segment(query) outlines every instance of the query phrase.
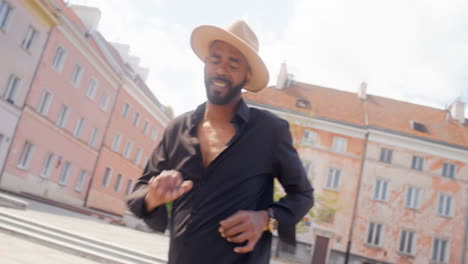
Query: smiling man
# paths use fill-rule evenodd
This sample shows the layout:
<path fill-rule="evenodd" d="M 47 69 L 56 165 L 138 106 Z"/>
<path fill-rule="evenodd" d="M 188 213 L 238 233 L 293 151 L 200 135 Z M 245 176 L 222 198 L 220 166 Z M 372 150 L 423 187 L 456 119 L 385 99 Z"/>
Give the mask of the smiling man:
<path fill-rule="evenodd" d="M 191 44 L 195 53 L 205 64 L 205 81 L 207 101 L 194 111 L 179 116 L 168 126 L 160 143 L 154 152 L 128 201 L 130 210 L 157 231 L 164 231 L 167 227 L 166 202 L 173 202 L 171 210 L 169 264 L 220 263 L 226 264 L 243 263 L 262 264 L 270 262 L 271 234 L 279 224 L 281 237 L 290 242 L 294 236 L 294 226 L 313 205 L 313 191 L 292 142 L 287 122 L 266 111 L 247 107 L 241 96 L 242 89 L 252 92 L 260 92 L 268 83 L 269 77 L 267 69 L 258 54 L 258 42 L 256 36 L 244 21 L 236 21 L 226 30 L 213 26 L 201 26 L 192 31 Z M 278 179 L 287 194 L 280 200 L 273 203 L 273 186 L 274 178 Z"/>

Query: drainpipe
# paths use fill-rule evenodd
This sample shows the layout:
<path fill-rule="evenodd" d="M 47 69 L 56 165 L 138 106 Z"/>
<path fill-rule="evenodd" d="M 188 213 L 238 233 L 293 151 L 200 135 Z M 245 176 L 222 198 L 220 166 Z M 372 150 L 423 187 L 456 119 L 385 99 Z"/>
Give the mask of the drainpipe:
<path fill-rule="evenodd" d="M 354 230 L 355 221 L 357 213 L 357 208 L 359 200 L 362 180 L 364 167 L 366 158 L 367 148 L 369 135 L 369 131 L 368 130 L 365 134 L 364 143 L 364 148 L 361 159 L 360 170 L 359 174 L 357 190 L 356 199 L 353 207 L 353 211 L 351 221 L 350 229 L 348 238 L 346 251 L 345 256 L 345 264 L 348 264 L 349 262 L 350 255 L 351 251 L 353 234 Z M 364 111 L 364 120 L 366 128 L 368 128 L 368 122 L 367 105 L 365 99 L 363 103 Z"/>
<path fill-rule="evenodd" d="M 363 174 L 363 168 L 364 168 L 367 149 L 367 147 L 369 132 L 366 132 L 365 136 L 364 149 L 361 159 L 360 172 L 358 182 L 356 198 L 353 208 L 353 212 L 352 215 L 350 228 L 345 256 L 345 264 L 348 264 L 351 250 L 353 233 L 354 229 L 355 221 L 357 212 L 357 208 L 360 194 L 361 185 Z"/>
<path fill-rule="evenodd" d="M 90 175 L 91 176 L 86 192 L 83 205 L 84 207 L 88 207 L 89 197 L 90 191 L 92 187 L 95 177 L 96 170 L 104 147 L 105 145 L 105 140 L 110 126 L 110 122 L 113 115 L 120 92 L 122 88 L 122 84 L 119 84 L 119 85 L 116 90 L 116 95 L 108 117 L 101 141 L 93 168 L 93 169 Z"/>
<path fill-rule="evenodd" d="M 465 220 L 464 237 L 462 251 L 462 259 L 461 264 L 465 264 L 466 262 L 466 256 L 468 253 L 468 203 L 466 206 Z M 465 194 L 468 193 L 468 188 L 467 186 L 465 193 Z"/>

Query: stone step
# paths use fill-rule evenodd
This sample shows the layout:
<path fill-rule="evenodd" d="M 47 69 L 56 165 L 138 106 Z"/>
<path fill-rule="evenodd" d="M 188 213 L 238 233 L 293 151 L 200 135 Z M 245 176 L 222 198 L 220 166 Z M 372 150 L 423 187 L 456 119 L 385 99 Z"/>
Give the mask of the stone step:
<path fill-rule="evenodd" d="M 120 264 L 138 264 L 165 263 L 168 261 L 157 258 L 144 253 L 131 250 L 109 243 L 68 231 L 49 225 L 43 223 L 39 223 L 13 214 L 0 211 L 0 229 L 6 232 L 21 236 L 25 238 L 46 244 L 55 248 L 59 249 L 103 263 Z"/>

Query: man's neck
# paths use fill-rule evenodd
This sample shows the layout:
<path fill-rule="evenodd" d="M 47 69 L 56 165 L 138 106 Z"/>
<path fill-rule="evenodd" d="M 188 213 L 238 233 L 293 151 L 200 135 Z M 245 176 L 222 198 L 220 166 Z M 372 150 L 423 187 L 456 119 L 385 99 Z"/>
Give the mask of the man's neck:
<path fill-rule="evenodd" d="M 230 122 L 238 109 L 241 100 L 240 96 L 239 98 L 233 99 L 230 103 L 223 105 L 217 105 L 213 104 L 208 101 L 207 100 L 204 116 L 204 120 L 210 121 L 213 122 Z"/>

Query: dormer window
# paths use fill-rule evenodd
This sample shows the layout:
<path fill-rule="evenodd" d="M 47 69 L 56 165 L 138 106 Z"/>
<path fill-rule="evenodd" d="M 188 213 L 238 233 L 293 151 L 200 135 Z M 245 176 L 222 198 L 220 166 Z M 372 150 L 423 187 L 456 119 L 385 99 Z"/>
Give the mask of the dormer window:
<path fill-rule="evenodd" d="M 422 123 L 417 122 L 413 120 L 411 120 L 410 125 L 411 123 L 411 128 L 417 131 L 422 132 L 427 132 L 427 130 L 426 126 Z"/>
<path fill-rule="evenodd" d="M 305 99 L 297 99 L 296 102 L 296 107 L 301 108 L 307 109 L 311 109 L 311 105 L 309 101 Z"/>

